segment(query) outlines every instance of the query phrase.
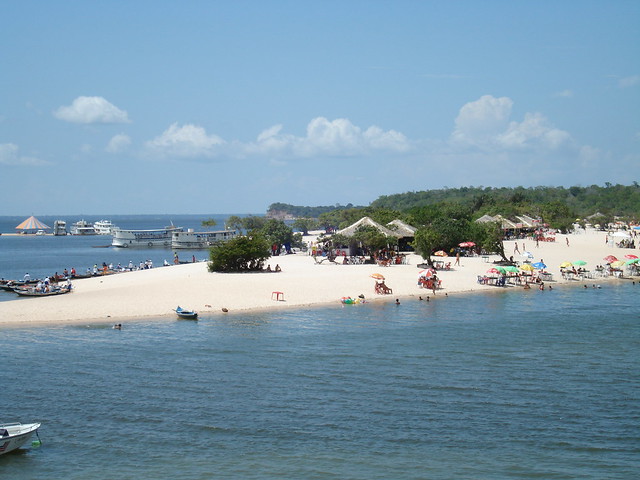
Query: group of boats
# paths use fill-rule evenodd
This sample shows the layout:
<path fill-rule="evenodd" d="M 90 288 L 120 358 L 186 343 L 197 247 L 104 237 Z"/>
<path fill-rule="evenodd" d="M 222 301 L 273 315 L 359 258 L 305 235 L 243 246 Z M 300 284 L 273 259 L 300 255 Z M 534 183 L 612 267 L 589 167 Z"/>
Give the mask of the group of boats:
<path fill-rule="evenodd" d="M 110 220 L 101 220 L 94 223 L 88 222 L 83 219 L 72 224 L 68 233 L 66 221 L 62 220 L 55 220 L 53 230 L 53 235 L 60 236 L 69 234 L 74 235 L 112 235 L 117 228 Z"/>
<path fill-rule="evenodd" d="M 140 247 L 161 247 L 175 249 L 197 249 L 206 248 L 218 242 L 228 240 L 235 237 L 237 233 L 235 230 L 224 230 L 218 231 L 196 232 L 191 229 L 185 231 L 183 227 L 178 227 L 171 225 L 160 229 L 134 230 L 117 229 L 113 231 L 113 235 L 112 246 L 121 248 Z"/>
<path fill-rule="evenodd" d="M 39 297 L 52 296 L 70 293 L 72 291 L 73 287 L 70 281 L 64 284 L 45 283 L 38 280 L 24 281 L 0 280 L 0 290 L 17 293 L 17 295 L 27 297 Z"/>
<path fill-rule="evenodd" d="M 40 423 L 36 423 L 24 424 L 16 422 L 10 423 L 0 424 L 0 455 L 6 454 L 23 446 L 34 434 L 38 435 L 37 432 L 41 425 Z M 32 443 L 32 445 L 41 445 L 39 440 Z"/>

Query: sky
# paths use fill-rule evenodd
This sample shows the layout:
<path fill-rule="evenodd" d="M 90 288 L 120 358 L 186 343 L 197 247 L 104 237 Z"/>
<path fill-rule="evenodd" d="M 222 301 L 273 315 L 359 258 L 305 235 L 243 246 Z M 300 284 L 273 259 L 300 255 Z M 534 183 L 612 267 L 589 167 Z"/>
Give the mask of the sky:
<path fill-rule="evenodd" d="M 274 202 L 308 206 L 331 205 L 366 205 L 383 195 L 442 188 L 475 187 L 627 185 L 640 180 L 640 1 L 378 1 L 247 1 L 147 1 L 5 0 L 0 5 L 0 215 L 236 213 L 263 213 Z"/>

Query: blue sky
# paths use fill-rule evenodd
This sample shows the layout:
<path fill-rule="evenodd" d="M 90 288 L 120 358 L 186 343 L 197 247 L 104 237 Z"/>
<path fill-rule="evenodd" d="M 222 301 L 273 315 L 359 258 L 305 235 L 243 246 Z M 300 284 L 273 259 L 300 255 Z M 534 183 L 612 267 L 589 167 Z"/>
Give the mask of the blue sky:
<path fill-rule="evenodd" d="M 640 2 L 634 1 L 251 1 L 7 1 L 0 6 L 0 215 L 179 213 L 262 213 L 273 201 L 299 205 L 368 204 L 381 195 L 437 188 L 467 186 L 569 186 L 640 181 Z"/>

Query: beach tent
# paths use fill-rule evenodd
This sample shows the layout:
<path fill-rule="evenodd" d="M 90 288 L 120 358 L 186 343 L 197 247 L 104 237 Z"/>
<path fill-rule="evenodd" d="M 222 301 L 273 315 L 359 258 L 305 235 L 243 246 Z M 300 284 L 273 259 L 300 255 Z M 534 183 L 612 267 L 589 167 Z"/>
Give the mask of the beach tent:
<path fill-rule="evenodd" d="M 352 237 L 360 226 L 368 226 L 373 227 L 388 237 L 401 238 L 403 235 L 389 229 L 381 225 L 368 217 L 364 217 L 359 220 L 353 224 L 347 227 L 336 232 L 337 233 L 348 237 Z"/>
<path fill-rule="evenodd" d="M 52 228 L 47 225 L 43 223 L 33 216 L 31 216 L 25 220 L 17 226 L 15 228 L 22 231 L 22 233 L 33 232 L 39 230 L 46 230 Z"/>

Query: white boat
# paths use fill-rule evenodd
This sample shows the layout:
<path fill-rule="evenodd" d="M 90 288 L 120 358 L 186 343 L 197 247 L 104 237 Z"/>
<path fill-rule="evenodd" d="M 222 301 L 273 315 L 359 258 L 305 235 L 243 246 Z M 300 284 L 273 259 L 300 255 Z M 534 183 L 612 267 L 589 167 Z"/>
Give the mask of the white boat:
<path fill-rule="evenodd" d="M 172 240 L 172 233 L 183 231 L 183 227 L 176 227 L 172 225 L 160 229 L 138 230 L 133 230 L 115 229 L 112 234 L 113 235 L 112 246 L 125 248 L 130 247 L 160 247 L 171 248 Z"/>
<path fill-rule="evenodd" d="M 53 235 L 58 236 L 67 235 L 66 226 L 66 221 L 62 220 L 55 220 L 54 224 Z"/>
<path fill-rule="evenodd" d="M 35 432 L 36 433 L 41 424 L 39 423 L 24 424 L 18 423 L 8 423 L 4 424 L 0 424 L 0 455 L 4 454 L 19 448 L 27 442 Z"/>
<path fill-rule="evenodd" d="M 186 232 L 173 232 L 171 242 L 171 249 L 198 249 L 207 248 L 217 242 L 221 241 L 225 241 L 235 237 L 237 232 L 234 230 L 229 230 L 202 232 L 194 232 L 191 228 Z"/>
<path fill-rule="evenodd" d="M 93 226 L 95 230 L 98 235 L 112 235 L 113 230 L 117 227 L 109 220 L 101 220 L 96 222 L 95 222 Z"/>
<path fill-rule="evenodd" d="M 93 224 L 89 223 L 84 220 L 79 220 L 81 221 L 76 222 L 71 226 L 70 231 L 71 235 L 93 235 L 97 234 Z"/>

